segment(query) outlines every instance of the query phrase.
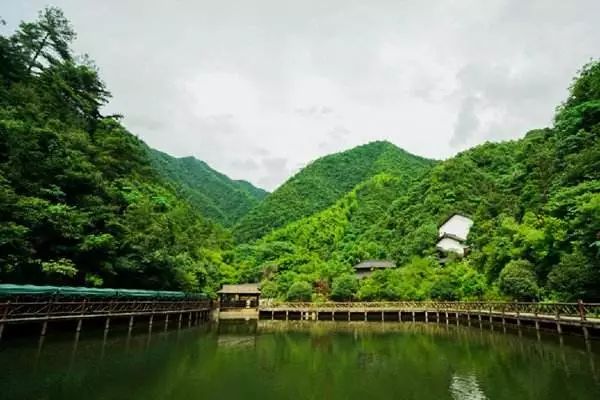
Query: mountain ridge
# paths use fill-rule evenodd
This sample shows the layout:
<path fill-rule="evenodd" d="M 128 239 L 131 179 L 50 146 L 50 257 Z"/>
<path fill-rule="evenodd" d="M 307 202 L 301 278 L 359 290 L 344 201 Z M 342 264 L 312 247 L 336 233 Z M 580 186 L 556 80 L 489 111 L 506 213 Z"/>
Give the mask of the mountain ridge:
<path fill-rule="evenodd" d="M 181 196 L 185 198 L 207 218 L 211 219 L 225 226 L 230 226 L 261 201 L 268 193 L 263 189 L 256 187 L 249 182 L 242 180 L 235 180 L 209 166 L 206 162 L 192 156 L 180 157 L 175 157 L 156 149 L 148 148 L 148 153 L 152 164 L 162 177 L 173 183 Z"/>
<path fill-rule="evenodd" d="M 349 192 L 360 183 L 379 173 L 386 172 L 403 178 L 416 177 L 436 161 L 411 154 L 387 141 L 375 141 L 340 152 L 327 155 L 314 160 L 284 183 L 241 219 L 234 229 L 234 235 L 240 243 L 258 239 L 274 229 L 327 208 L 345 194 Z"/>

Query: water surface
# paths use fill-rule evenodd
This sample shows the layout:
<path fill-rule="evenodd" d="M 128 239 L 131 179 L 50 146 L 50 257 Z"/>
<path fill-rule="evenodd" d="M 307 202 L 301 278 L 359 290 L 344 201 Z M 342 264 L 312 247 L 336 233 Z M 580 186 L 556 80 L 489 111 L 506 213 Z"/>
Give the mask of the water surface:
<path fill-rule="evenodd" d="M 84 331 L 78 343 L 74 343 L 72 335 L 50 335 L 40 349 L 33 338 L 3 342 L 0 347 L 0 399 L 61 399 L 66 400 L 125 399 L 129 400 L 240 399 L 498 399 L 600 399 L 599 357 L 583 345 L 583 339 L 566 337 L 561 341 L 553 335 L 538 340 L 535 336 L 510 334 L 482 329 L 431 324 L 391 323 L 296 322 L 266 321 L 221 324 L 165 333 L 137 334 L 130 338 L 115 332 L 104 343 L 101 333 Z"/>

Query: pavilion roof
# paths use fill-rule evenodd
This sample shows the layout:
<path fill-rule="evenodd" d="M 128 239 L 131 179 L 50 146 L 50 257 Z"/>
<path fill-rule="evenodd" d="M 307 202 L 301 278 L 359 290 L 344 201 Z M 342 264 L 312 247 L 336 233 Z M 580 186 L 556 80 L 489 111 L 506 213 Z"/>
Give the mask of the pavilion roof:
<path fill-rule="evenodd" d="M 244 284 L 224 284 L 220 290 L 216 293 L 223 294 L 260 294 L 260 288 L 258 283 L 248 283 Z"/>

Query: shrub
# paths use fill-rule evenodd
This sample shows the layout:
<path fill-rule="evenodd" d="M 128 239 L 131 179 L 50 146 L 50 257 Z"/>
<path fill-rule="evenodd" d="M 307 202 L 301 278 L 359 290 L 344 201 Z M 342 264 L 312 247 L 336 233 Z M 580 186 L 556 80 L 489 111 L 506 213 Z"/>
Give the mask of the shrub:
<path fill-rule="evenodd" d="M 536 299 L 539 294 L 539 288 L 537 284 L 535 275 L 533 271 L 533 265 L 529 262 L 525 260 L 512 260 L 502 270 L 499 277 L 499 287 L 502 293 L 516 299 L 526 301 Z"/>
<path fill-rule="evenodd" d="M 277 297 L 278 287 L 277 283 L 272 281 L 265 281 L 261 283 L 261 297 L 264 298 L 273 298 Z"/>
<path fill-rule="evenodd" d="M 300 281 L 295 281 L 290 287 L 286 295 L 286 299 L 290 301 L 310 301 L 312 294 L 312 286 L 308 282 Z"/>
<path fill-rule="evenodd" d="M 331 298 L 338 301 L 348 301 L 352 299 L 357 291 L 358 287 L 358 281 L 356 277 L 350 274 L 346 274 L 338 277 L 334 279 L 332 285 Z"/>

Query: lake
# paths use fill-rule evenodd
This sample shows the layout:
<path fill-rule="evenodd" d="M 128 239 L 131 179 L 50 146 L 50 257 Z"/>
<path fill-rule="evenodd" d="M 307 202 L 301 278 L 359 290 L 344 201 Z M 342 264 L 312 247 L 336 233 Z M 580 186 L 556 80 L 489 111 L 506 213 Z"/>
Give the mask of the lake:
<path fill-rule="evenodd" d="M 146 334 L 142 328 L 130 338 L 116 330 L 104 342 L 101 331 L 84 329 L 80 340 L 76 344 L 71 333 L 50 332 L 42 348 L 32 337 L 5 341 L 0 344 L 0 399 L 84 399 L 171 400 L 194 399 L 480 399 L 600 399 L 600 357 L 584 345 L 583 338 L 551 335 L 537 337 L 526 331 L 521 335 L 494 330 L 418 323 L 344 322 L 229 321 L 184 330 Z M 591 345 L 600 348 L 600 343 L 596 342 Z"/>

